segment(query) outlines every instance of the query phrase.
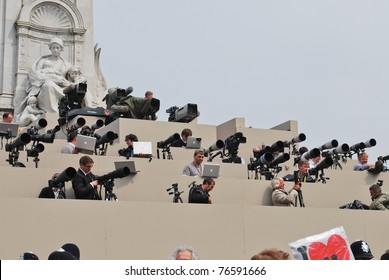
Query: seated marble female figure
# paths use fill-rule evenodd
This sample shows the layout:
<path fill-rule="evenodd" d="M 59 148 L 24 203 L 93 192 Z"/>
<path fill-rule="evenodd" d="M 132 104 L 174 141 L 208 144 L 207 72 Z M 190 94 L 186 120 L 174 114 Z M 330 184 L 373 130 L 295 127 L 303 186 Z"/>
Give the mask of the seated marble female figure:
<path fill-rule="evenodd" d="M 48 45 L 52 55 L 46 55 L 41 57 L 34 63 L 31 71 L 28 77 L 27 88 L 28 97 L 32 96 L 36 96 L 41 109 L 47 112 L 58 112 L 58 101 L 64 96 L 63 89 L 71 84 L 71 83 L 64 78 L 71 64 L 61 57 L 61 52 L 63 51 L 64 45 L 62 40 L 58 38 L 53 38 Z"/>

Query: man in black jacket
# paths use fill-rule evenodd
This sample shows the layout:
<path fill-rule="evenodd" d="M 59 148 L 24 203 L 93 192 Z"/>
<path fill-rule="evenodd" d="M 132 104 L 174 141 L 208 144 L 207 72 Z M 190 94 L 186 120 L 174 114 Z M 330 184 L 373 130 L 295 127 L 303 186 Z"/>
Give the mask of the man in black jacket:
<path fill-rule="evenodd" d="M 215 185 L 215 181 L 211 178 L 205 178 L 202 185 L 196 185 L 194 184 L 191 188 L 189 192 L 189 196 L 188 201 L 190 203 L 198 203 L 211 204 L 212 202 L 209 192 L 213 189 Z"/>
<path fill-rule="evenodd" d="M 73 178 L 72 182 L 72 186 L 75 194 L 75 199 L 85 199 L 96 200 L 100 199 L 97 191 L 98 181 L 95 176 L 91 172 L 94 162 L 92 158 L 88 156 L 82 156 L 79 161 L 80 166 L 77 172 L 77 175 Z"/>

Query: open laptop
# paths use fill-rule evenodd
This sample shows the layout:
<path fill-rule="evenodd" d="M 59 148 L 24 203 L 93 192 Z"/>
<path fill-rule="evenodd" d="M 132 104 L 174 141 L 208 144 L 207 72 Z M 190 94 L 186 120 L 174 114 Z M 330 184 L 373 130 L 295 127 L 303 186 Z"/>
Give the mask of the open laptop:
<path fill-rule="evenodd" d="M 218 164 L 213 164 L 205 163 L 203 167 L 203 173 L 202 177 L 215 178 L 217 178 L 219 175 L 220 165 Z"/>
<path fill-rule="evenodd" d="M 6 133 L 9 129 L 11 132 L 11 137 L 17 137 L 19 130 L 19 124 L 11 123 L 4 123 L 0 122 L 0 131 Z"/>
<path fill-rule="evenodd" d="M 137 172 L 135 167 L 135 163 L 134 161 L 130 161 L 126 160 L 128 161 L 118 161 L 114 162 L 115 168 L 116 169 L 122 168 L 124 167 L 128 167 L 130 171 L 130 174 L 137 174 Z"/>
<path fill-rule="evenodd" d="M 77 138 L 75 145 L 75 148 L 78 149 L 79 153 L 92 154 L 94 153 L 95 149 L 96 142 L 96 138 L 94 137 L 87 136 L 83 135 L 78 135 Z"/>
<path fill-rule="evenodd" d="M 152 154 L 152 143 L 150 142 L 133 142 L 133 153 L 135 157 L 139 156 L 144 157 L 150 157 Z"/>
<path fill-rule="evenodd" d="M 192 149 L 200 149 L 201 147 L 201 138 L 197 137 L 189 137 L 187 141 L 186 149 L 187 148 Z"/>

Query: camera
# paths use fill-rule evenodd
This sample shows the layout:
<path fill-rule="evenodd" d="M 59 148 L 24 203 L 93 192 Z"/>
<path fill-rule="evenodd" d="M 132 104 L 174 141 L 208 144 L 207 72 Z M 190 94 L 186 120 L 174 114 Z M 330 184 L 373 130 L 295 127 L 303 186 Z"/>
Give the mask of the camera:
<path fill-rule="evenodd" d="M 197 104 L 193 104 L 189 103 L 188 104 L 180 108 L 176 106 L 173 106 L 166 110 L 166 111 L 169 115 L 168 121 L 171 122 L 181 122 L 188 123 L 190 122 L 199 116 L 199 113 L 197 109 Z"/>

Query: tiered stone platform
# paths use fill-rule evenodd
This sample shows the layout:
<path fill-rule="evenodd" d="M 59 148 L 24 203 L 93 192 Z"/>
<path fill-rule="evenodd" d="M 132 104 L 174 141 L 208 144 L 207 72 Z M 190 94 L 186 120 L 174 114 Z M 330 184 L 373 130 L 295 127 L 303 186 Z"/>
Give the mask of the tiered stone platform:
<path fill-rule="evenodd" d="M 221 164 L 220 175 L 212 192 L 213 205 L 195 205 L 187 203 L 188 185 L 194 181 L 201 183 L 202 179 L 181 176 L 182 168 L 192 160 L 193 150 L 181 148 L 171 148 L 173 160 L 157 159 L 157 142 L 163 140 L 187 127 L 192 129 L 194 136 L 201 137 L 204 148 L 237 132 L 242 132 L 248 142 L 239 146 L 239 154 L 249 163 L 252 147 L 258 145 L 270 145 L 279 140 L 286 141 L 298 135 L 297 122 L 289 121 L 272 129 L 246 128 L 243 118 L 237 118 L 220 125 L 187 124 L 126 119 L 120 119 L 99 130 L 100 135 L 110 130 L 119 134 L 118 140 L 108 148 L 106 156 L 92 156 L 95 161 L 93 172 L 100 175 L 114 170 L 114 162 L 126 159 L 117 155 L 117 150 L 125 147 L 124 136 L 129 133 L 135 133 L 141 141 L 152 141 L 154 159 L 132 158 L 139 173 L 122 179 L 116 179 L 114 190 L 120 200 L 116 202 L 75 200 L 70 181 L 66 185 L 67 200 L 37 199 L 38 194 L 53 174 L 71 166 L 77 169 L 80 155 L 64 155 L 59 151 L 67 142 L 60 136 L 53 144 L 45 144 L 45 150 L 39 157 L 38 169 L 31 157 L 26 162 L 26 152 L 22 151 L 19 159 L 27 168 L 13 168 L 6 161 L 8 155 L 3 148 L 0 152 L 0 169 L 2 181 L 0 191 L 0 207 L 1 259 L 17 259 L 21 252 L 34 251 L 42 260 L 64 243 L 73 242 L 80 246 L 82 259 L 169 259 L 171 252 L 179 245 L 188 244 L 196 248 L 201 259 L 248 259 L 263 248 L 276 247 L 290 252 L 288 243 L 307 236 L 316 234 L 343 225 L 350 241 L 361 239 L 368 241 L 376 260 L 389 246 L 385 237 L 389 234 L 388 214 L 384 211 L 339 210 L 339 206 L 358 199 L 367 204 L 371 202 L 368 187 L 379 180 L 384 180 L 384 191 L 389 178 L 387 172 L 376 175 L 352 171 L 354 160 L 343 163 L 343 170 L 326 169 L 325 174 L 329 179 L 326 184 L 319 183 L 303 184 L 303 191 L 306 207 L 285 208 L 271 206 L 270 182 L 263 178 L 255 180 L 245 164 L 222 163 L 220 158 L 215 158 L 212 162 Z M 174 183 L 178 183 L 184 204 L 172 204 L 173 197 L 165 191 Z M 56 116 L 47 116 L 50 129 L 56 124 Z M 91 125 L 95 120 L 87 117 L 87 125 Z M 288 164 L 293 169 L 293 157 Z M 280 176 L 289 173 L 282 169 Z M 287 183 L 287 188 L 292 188 L 291 183 Z"/>

